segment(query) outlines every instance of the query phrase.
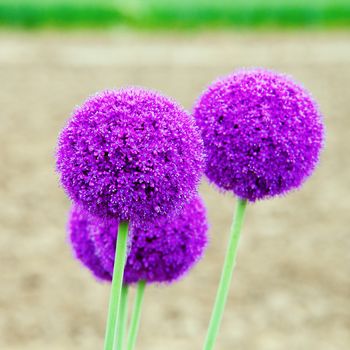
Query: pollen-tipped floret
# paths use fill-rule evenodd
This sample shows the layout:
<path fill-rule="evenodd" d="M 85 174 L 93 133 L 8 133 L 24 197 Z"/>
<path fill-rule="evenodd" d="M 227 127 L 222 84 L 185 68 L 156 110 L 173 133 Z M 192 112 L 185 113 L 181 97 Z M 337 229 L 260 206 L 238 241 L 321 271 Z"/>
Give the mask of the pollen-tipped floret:
<path fill-rule="evenodd" d="M 61 182 L 66 192 L 73 201 L 94 215 L 105 218 L 116 218 L 120 220 L 146 219 L 151 220 L 180 208 L 194 196 L 203 168 L 203 144 L 198 130 L 192 117 L 173 101 L 157 93 L 138 88 L 130 88 L 122 90 L 102 92 L 90 98 L 81 106 L 77 108 L 60 135 L 57 150 L 57 169 L 60 174 Z"/>
<path fill-rule="evenodd" d="M 203 137 L 207 157 L 206 174 L 210 181 L 222 189 L 232 191 L 239 197 L 252 201 L 286 193 L 290 190 L 299 187 L 313 171 L 318 161 L 323 142 L 324 133 L 321 115 L 316 104 L 308 92 L 290 78 L 281 74 L 261 69 L 239 71 L 215 82 L 201 95 L 194 108 L 194 115 Z"/>
<path fill-rule="evenodd" d="M 131 239 L 129 252 L 124 273 L 124 282 L 129 284 L 144 280 L 148 283 L 157 282 L 171 282 L 179 278 L 191 268 L 202 256 L 207 242 L 207 231 L 208 227 L 205 208 L 200 198 L 196 197 L 187 204 L 179 214 L 168 217 L 163 217 L 146 226 L 139 223 L 132 225 L 130 235 Z M 75 206 L 72 211 L 71 218 L 70 230 L 74 232 L 74 226 L 79 227 L 85 236 L 86 241 L 91 241 L 94 245 L 94 257 L 98 259 L 97 269 L 101 268 L 109 274 L 104 280 L 110 280 L 113 272 L 115 248 L 117 233 L 117 220 L 102 220 L 93 216 L 79 207 Z M 78 256 L 78 258 L 84 262 L 88 260 L 92 261 L 89 250 L 89 258 Z M 86 266 L 96 274 L 94 267 L 85 263 Z M 71 219 L 77 217 L 81 218 L 80 222 Z"/>

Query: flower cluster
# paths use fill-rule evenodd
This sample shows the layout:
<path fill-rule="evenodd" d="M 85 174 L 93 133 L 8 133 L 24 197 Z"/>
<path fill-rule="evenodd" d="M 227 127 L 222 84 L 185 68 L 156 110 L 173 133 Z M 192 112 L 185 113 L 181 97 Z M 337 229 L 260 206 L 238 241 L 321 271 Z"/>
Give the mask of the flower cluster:
<path fill-rule="evenodd" d="M 76 257 L 100 280 L 113 281 L 105 344 L 105 349 L 122 348 L 123 328 L 125 324 L 127 288 L 121 285 L 138 283 L 129 344 L 134 345 L 145 283 L 172 282 L 184 275 L 202 256 L 206 246 L 208 227 L 205 208 L 197 192 L 197 186 L 204 168 L 207 177 L 221 189 L 234 192 L 239 198 L 221 280 L 205 345 L 205 349 L 212 349 L 222 315 L 235 260 L 246 203 L 283 194 L 300 186 L 316 167 L 323 144 L 324 130 L 321 115 L 315 102 L 306 90 L 285 75 L 261 69 L 238 71 L 211 84 L 194 105 L 193 115 L 188 114 L 178 104 L 158 93 L 138 88 L 102 92 L 92 97 L 76 109 L 59 137 L 57 152 L 57 167 L 63 187 L 73 202 L 68 228 L 71 243 Z M 129 237 L 129 250 L 124 261 Z"/>
<path fill-rule="evenodd" d="M 314 169 L 318 161 L 323 142 L 323 126 L 321 116 L 316 104 L 308 92 L 290 78 L 274 72 L 260 69 L 242 70 L 218 80 L 208 87 L 198 100 L 194 108 L 194 116 L 201 130 L 207 155 L 206 174 L 211 181 L 224 190 L 231 190 L 239 197 L 253 201 L 282 194 L 301 185 Z"/>
<path fill-rule="evenodd" d="M 134 224 L 131 229 L 130 250 L 128 256 L 124 274 L 124 283 L 129 284 L 144 280 L 148 283 L 157 282 L 171 282 L 179 278 L 193 266 L 203 254 L 207 241 L 207 234 L 208 225 L 206 219 L 206 213 L 204 205 L 199 197 L 195 197 L 184 208 L 179 215 L 162 218 L 149 225 Z M 108 220 L 97 219 L 79 206 L 72 206 L 68 228 L 73 249 L 77 258 L 92 271 L 97 278 L 104 280 L 111 280 L 113 272 L 118 223 L 116 219 Z"/>
<path fill-rule="evenodd" d="M 201 256 L 205 244 L 206 220 L 203 206 L 198 198 L 193 199 L 204 165 L 204 147 L 206 154 L 206 176 L 221 189 L 232 191 L 241 198 L 251 201 L 282 194 L 300 186 L 316 167 L 323 142 L 324 133 L 321 115 L 316 104 L 308 92 L 290 78 L 281 74 L 261 69 L 239 71 L 216 81 L 200 96 L 194 108 L 193 118 L 173 101 L 158 93 L 138 88 L 132 88 L 114 91 L 105 91 L 89 98 L 83 105 L 77 108 L 60 135 L 57 151 L 57 166 L 63 187 L 75 204 L 71 213 L 69 229 L 73 246 L 78 258 L 92 269 L 97 278 L 110 279 L 113 269 L 118 223 L 123 220 L 131 221 L 132 247 L 128 257 L 124 280 L 129 283 L 144 279 L 151 281 L 170 281 L 175 279 Z"/>
<path fill-rule="evenodd" d="M 77 108 L 60 135 L 57 151 L 57 169 L 60 174 L 62 185 L 72 200 L 94 215 L 105 218 L 116 218 L 120 220 L 152 220 L 178 210 L 195 195 L 204 165 L 203 144 L 193 118 L 175 102 L 158 93 L 138 88 L 131 88 L 117 91 L 105 91 L 90 98 L 81 106 Z"/>

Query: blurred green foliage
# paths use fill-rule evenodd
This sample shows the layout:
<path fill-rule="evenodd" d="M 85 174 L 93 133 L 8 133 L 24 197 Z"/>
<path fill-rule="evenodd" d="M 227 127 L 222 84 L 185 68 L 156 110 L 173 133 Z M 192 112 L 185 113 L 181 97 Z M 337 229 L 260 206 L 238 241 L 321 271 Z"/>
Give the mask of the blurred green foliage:
<path fill-rule="evenodd" d="M 350 0 L 245 0 L 102 0 L 0 0 L 0 25 L 27 27 L 40 27 L 44 26 L 59 27 L 80 27 L 113 26 L 121 24 L 142 27 L 189 28 L 212 26 L 350 26 Z"/>
<path fill-rule="evenodd" d="M 89 27 L 114 25 L 122 20 L 117 8 L 112 1 L 100 0 L 43 0 L 0 0 L 0 25 L 27 27 L 39 27 L 43 26 L 62 27 Z"/>

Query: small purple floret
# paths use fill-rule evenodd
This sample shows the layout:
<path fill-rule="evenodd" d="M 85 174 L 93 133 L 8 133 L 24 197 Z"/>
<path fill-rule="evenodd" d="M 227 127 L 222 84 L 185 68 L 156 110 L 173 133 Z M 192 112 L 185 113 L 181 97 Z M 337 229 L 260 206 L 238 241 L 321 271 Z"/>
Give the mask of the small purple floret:
<path fill-rule="evenodd" d="M 281 74 L 261 69 L 237 71 L 236 72 L 215 82 L 201 95 L 194 108 L 194 116 L 201 130 L 207 155 L 206 174 L 209 180 L 222 189 L 232 191 L 241 198 L 253 201 L 282 194 L 300 186 L 313 171 L 318 162 L 324 139 L 324 129 L 321 115 L 315 102 L 308 92 L 290 78 Z"/>
<path fill-rule="evenodd" d="M 129 284 L 144 280 L 148 283 L 157 282 L 171 282 L 183 276 L 202 256 L 207 243 L 207 233 L 208 227 L 205 208 L 200 198 L 196 197 L 188 204 L 184 208 L 181 213 L 170 217 L 162 217 L 146 227 L 136 224 L 131 227 L 131 246 L 128 256 L 124 276 L 124 282 Z M 105 279 L 110 281 L 113 270 L 117 228 L 117 222 L 113 220 L 101 220 L 76 206 L 72 209 L 70 228 L 77 226 L 85 236 L 85 241 L 94 242 L 94 256 L 98 261 L 96 265 L 97 271 L 103 270 L 109 272 Z M 88 256 L 77 256 L 82 261 L 94 261 L 88 250 Z M 91 270 L 96 274 L 94 264 L 85 264 Z M 81 217 L 81 222 L 71 220 L 75 217 Z"/>
<path fill-rule="evenodd" d="M 105 218 L 116 218 L 121 220 L 140 219 L 152 220 L 159 216 L 178 210 L 195 195 L 204 165 L 203 152 L 203 144 L 197 127 L 192 117 L 173 101 L 157 93 L 138 88 L 131 88 L 117 91 L 104 91 L 92 97 L 75 110 L 67 125 L 60 134 L 57 151 L 57 169 L 60 174 L 62 185 L 71 199 L 94 215 Z"/>

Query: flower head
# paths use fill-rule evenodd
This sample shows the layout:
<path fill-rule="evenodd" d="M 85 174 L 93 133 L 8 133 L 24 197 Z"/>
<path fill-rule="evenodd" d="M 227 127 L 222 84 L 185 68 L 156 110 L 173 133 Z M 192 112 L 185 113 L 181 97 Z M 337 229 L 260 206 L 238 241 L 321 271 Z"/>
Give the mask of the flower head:
<path fill-rule="evenodd" d="M 313 171 L 318 161 L 323 142 L 324 132 L 321 116 L 316 104 L 308 92 L 290 78 L 281 74 L 261 69 L 239 71 L 215 82 L 201 95 L 194 108 L 194 116 L 201 130 L 207 155 L 206 176 L 221 189 L 232 191 L 239 197 L 253 201 L 286 193 L 290 190 L 299 187 Z"/>
<path fill-rule="evenodd" d="M 191 268 L 202 256 L 207 242 L 207 231 L 208 227 L 205 208 L 200 198 L 196 197 L 187 204 L 180 213 L 175 216 L 163 217 L 144 227 L 140 223 L 132 225 L 130 234 L 131 238 L 130 247 L 124 274 L 124 282 L 129 284 L 144 280 L 148 283 L 157 282 L 171 282 L 179 278 Z M 88 241 L 93 242 L 94 246 L 94 256 L 98 261 L 98 270 L 101 268 L 109 274 L 103 279 L 110 280 L 113 272 L 115 248 L 117 233 L 117 220 L 100 220 L 77 206 L 72 209 L 70 221 L 71 236 L 77 226 Z M 88 258 L 76 254 L 78 258 L 84 262 L 88 260 L 93 261 L 88 251 Z M 96 274 L 95 266 L 84 264 Z M 80 217 L 80 222 L 71 219 Z M 77 249 L 75 244 L 73 249 Z"/>
<path fill-rule="evenodd" d="M 143 219 L 151 220 L 180 208 L 195 195 L 203 166 L 203 147 L 199 132 L 192 117 L 173 101 L 157 93 L 138 88 L 130 88 L 116 91 L 104 91 L 90 98 L 81 106 L 77 108 L 60 135 L 57 150 L 57 167 L 63 187 L 73 201 L 96 216 L 107 218 L 116 218 L 120 220 Z"/>

